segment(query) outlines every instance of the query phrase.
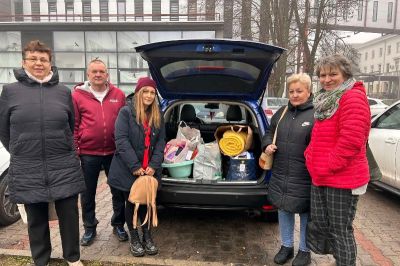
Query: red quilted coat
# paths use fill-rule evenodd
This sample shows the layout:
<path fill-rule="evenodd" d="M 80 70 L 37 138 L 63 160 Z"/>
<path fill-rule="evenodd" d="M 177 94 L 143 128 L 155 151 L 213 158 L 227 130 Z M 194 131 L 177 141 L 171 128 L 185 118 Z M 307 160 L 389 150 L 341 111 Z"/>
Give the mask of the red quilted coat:
<path fill-rule="evenodd" d="M 356 82 L 352 88 L 343 94 L 339 102 L 339 108 L 331 118 L 320 121 L 316 120 L 312 131 L 311 140 L 304 154 L 306 159 L 306 165 L 311 176 L 313 185 L 347 189 L 353 189 L 366 184 L 369 180 L 369 171 L 366 153 L 366 144 L 370 128 L 370 111 L 364 86 L 361 82 Z"/>

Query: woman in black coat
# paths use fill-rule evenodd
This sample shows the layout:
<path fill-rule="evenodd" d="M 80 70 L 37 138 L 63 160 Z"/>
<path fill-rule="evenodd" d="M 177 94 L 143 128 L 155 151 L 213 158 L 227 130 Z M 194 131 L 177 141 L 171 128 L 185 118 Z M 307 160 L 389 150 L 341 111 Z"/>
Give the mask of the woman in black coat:
<path fill-rule="evenodd" d="M 38 41 L 30 41 L 24 49 L 23 68 L 14 70 L 17 82 L 4 86 L 0 99 L 0 139 L 4 146 L 10 153 L 10 165 L 8 174 L 10 195 L 11 201 L 25 205 L 28 223 L 28 231 L 31 251 L 34 263 L 39 266 L 47 265 L 50 259 L 51 250 L 50 235 L 48 220 L 48 207 L 50 202 L 54 202 L 59 221 L 63 252 L 64 257 L 70 265 L 80 265 L 79 232 L 79 219 L 77 203 L 79 193 L 85 190 L 85 184 L 73 143 L 74 111 L 72 103 L 71 92 L 66 86 L 59 84 L 57 69 L 51 66 L 51 51 L 45 44 Z"/>
<path fill-rule="evenodd" d="M 108 179 L 108 183 L 112 189 L 117 189 L 124 193 L 126 204 L 125 213 L 126 221 L 130 234 L 130 249 L 133 256 L 153 255 L 158 253 L 158 249 L 153 242 L 147 223 L 141 226 L 143 233 L 143 245 L 140 240 L 138 230 L 133 228 L 133 222 L 134 205 L 128 201 L 129 193 L 132 185 L 138 176 L 145 175 L 155 176 L 158 180 L 159 187 L 161 184 L 161 175 L 163 158 L 163 154 L 165 143 L 165 129 L 161 113 L 156 98 L 156 85 L 154 81 L 147 77 L 139 78 L 135 91 L 134 102 L 128 102 L 126 106 L 121 109 L 117 118 L 115 126 L 115 131 L 116 151 L 111 164 Z M 148 209 L 145 205 L 140 205 L 139 210 L 139 217 L 143 223 Z"/>
<path fill-rule="evenodd" d="M 268 195 L 270 202 L 278 208 L 279 223 L 282 245 L 280 250 L 276 255 L 274 259 L 275 263 L 280 264 L 284 264 L 294 256 L 293 239 L 295 214 L 299 212 L 300 218 L 300 239 L 299 250 L 292 265 L 308 265 L 311 261 L 310 252 L 306 245 L 305 238 L 306 225 L 309 215 L 311 180 L 305 164 L 304 151 L 309 143 L 312 129 L 314 123 L 312 99 L 311 94 L 311 81 L 309 75 L 301 73 L 293 75 L 287 79 L 288 86 L 289 102 L 287 107 L 287 111 L 279 122 L 285 107 L 280 108 L 274 115 L 271 120 L 271 129 L 268 135 L 264 136 L 262 146 L 266 153 L 270 154 L 274 153 L 274 160 L 272 170 L 272 176 L 269 184 Z M 279 123 L 277 132 L 276 145 L 272 144 L 272 140 L 278 124 Z"/>

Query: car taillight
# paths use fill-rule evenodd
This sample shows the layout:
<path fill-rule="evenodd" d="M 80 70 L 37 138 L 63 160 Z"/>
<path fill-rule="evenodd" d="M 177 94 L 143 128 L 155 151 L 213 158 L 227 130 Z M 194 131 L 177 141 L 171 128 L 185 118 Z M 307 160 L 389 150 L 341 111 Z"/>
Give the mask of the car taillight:
<path fill-rule="evenodd" d="M 266 115 L 273 115 L 273 111 L 270 109 L 265 109 L 264 111 Z"/>
<path fill-rule="evenodd" d="M 270 211 L 275 209 L 276 208 L 272 205 L 263 205 L 262 208 L 264 211 Z"/>

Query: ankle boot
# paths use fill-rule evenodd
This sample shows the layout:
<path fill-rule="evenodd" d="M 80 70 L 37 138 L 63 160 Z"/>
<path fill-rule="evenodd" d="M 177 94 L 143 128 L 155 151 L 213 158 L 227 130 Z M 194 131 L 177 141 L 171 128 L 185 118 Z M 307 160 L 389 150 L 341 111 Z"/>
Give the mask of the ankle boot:
<path fill-rule="evenodd" d="M 294 249 L 293 247 L 289 247 L 281 246 L 281 247 L 278 253 L 275 255 L 274 260 L 275 263 L 281 265 L 285 264 L 288 260 L 294 257 Z"/>
<path fill-rule="evenodd" d="M 145 253 L 145 251 L 140 240 L 139 234 L 137 229 L 133 229 L 135 230 L 130 231 L 130 250 L 133 256 L 138 257 L 140 257 L 144 255 Z"/>
<path fill-rule="evenodd" d="M 311 264 L 311 253 L 309 252 L 299 250 L 295 258 L 292 263 L 292 266 L 305 266 Z"/>
<path fill-rule="evenodd" d="M 142 226 L 143 232 L 143 238 L 144 246 L 146 254 L 150 255 L 154 255 L 158 253 L 158 249 L 155 245 L 152 239 L 151 232 L 145 225 L 143 228 Z"/>

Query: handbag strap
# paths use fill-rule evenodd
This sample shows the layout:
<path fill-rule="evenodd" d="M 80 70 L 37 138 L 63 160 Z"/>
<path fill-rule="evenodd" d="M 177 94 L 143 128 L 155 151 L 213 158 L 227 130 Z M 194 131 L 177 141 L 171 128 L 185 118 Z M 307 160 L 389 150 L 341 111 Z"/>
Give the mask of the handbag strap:
<path fill-rule="evenodd" d="M 278 127 L 280 122 L 287 111 L 288 110 L 288 106 L 286 106 L 280 117 L 280 119 L 278 121 L 277 125 L 275 129 L 274 135 L 272 143 L 273 144 L 275 145 L 276 141 Z"/>

